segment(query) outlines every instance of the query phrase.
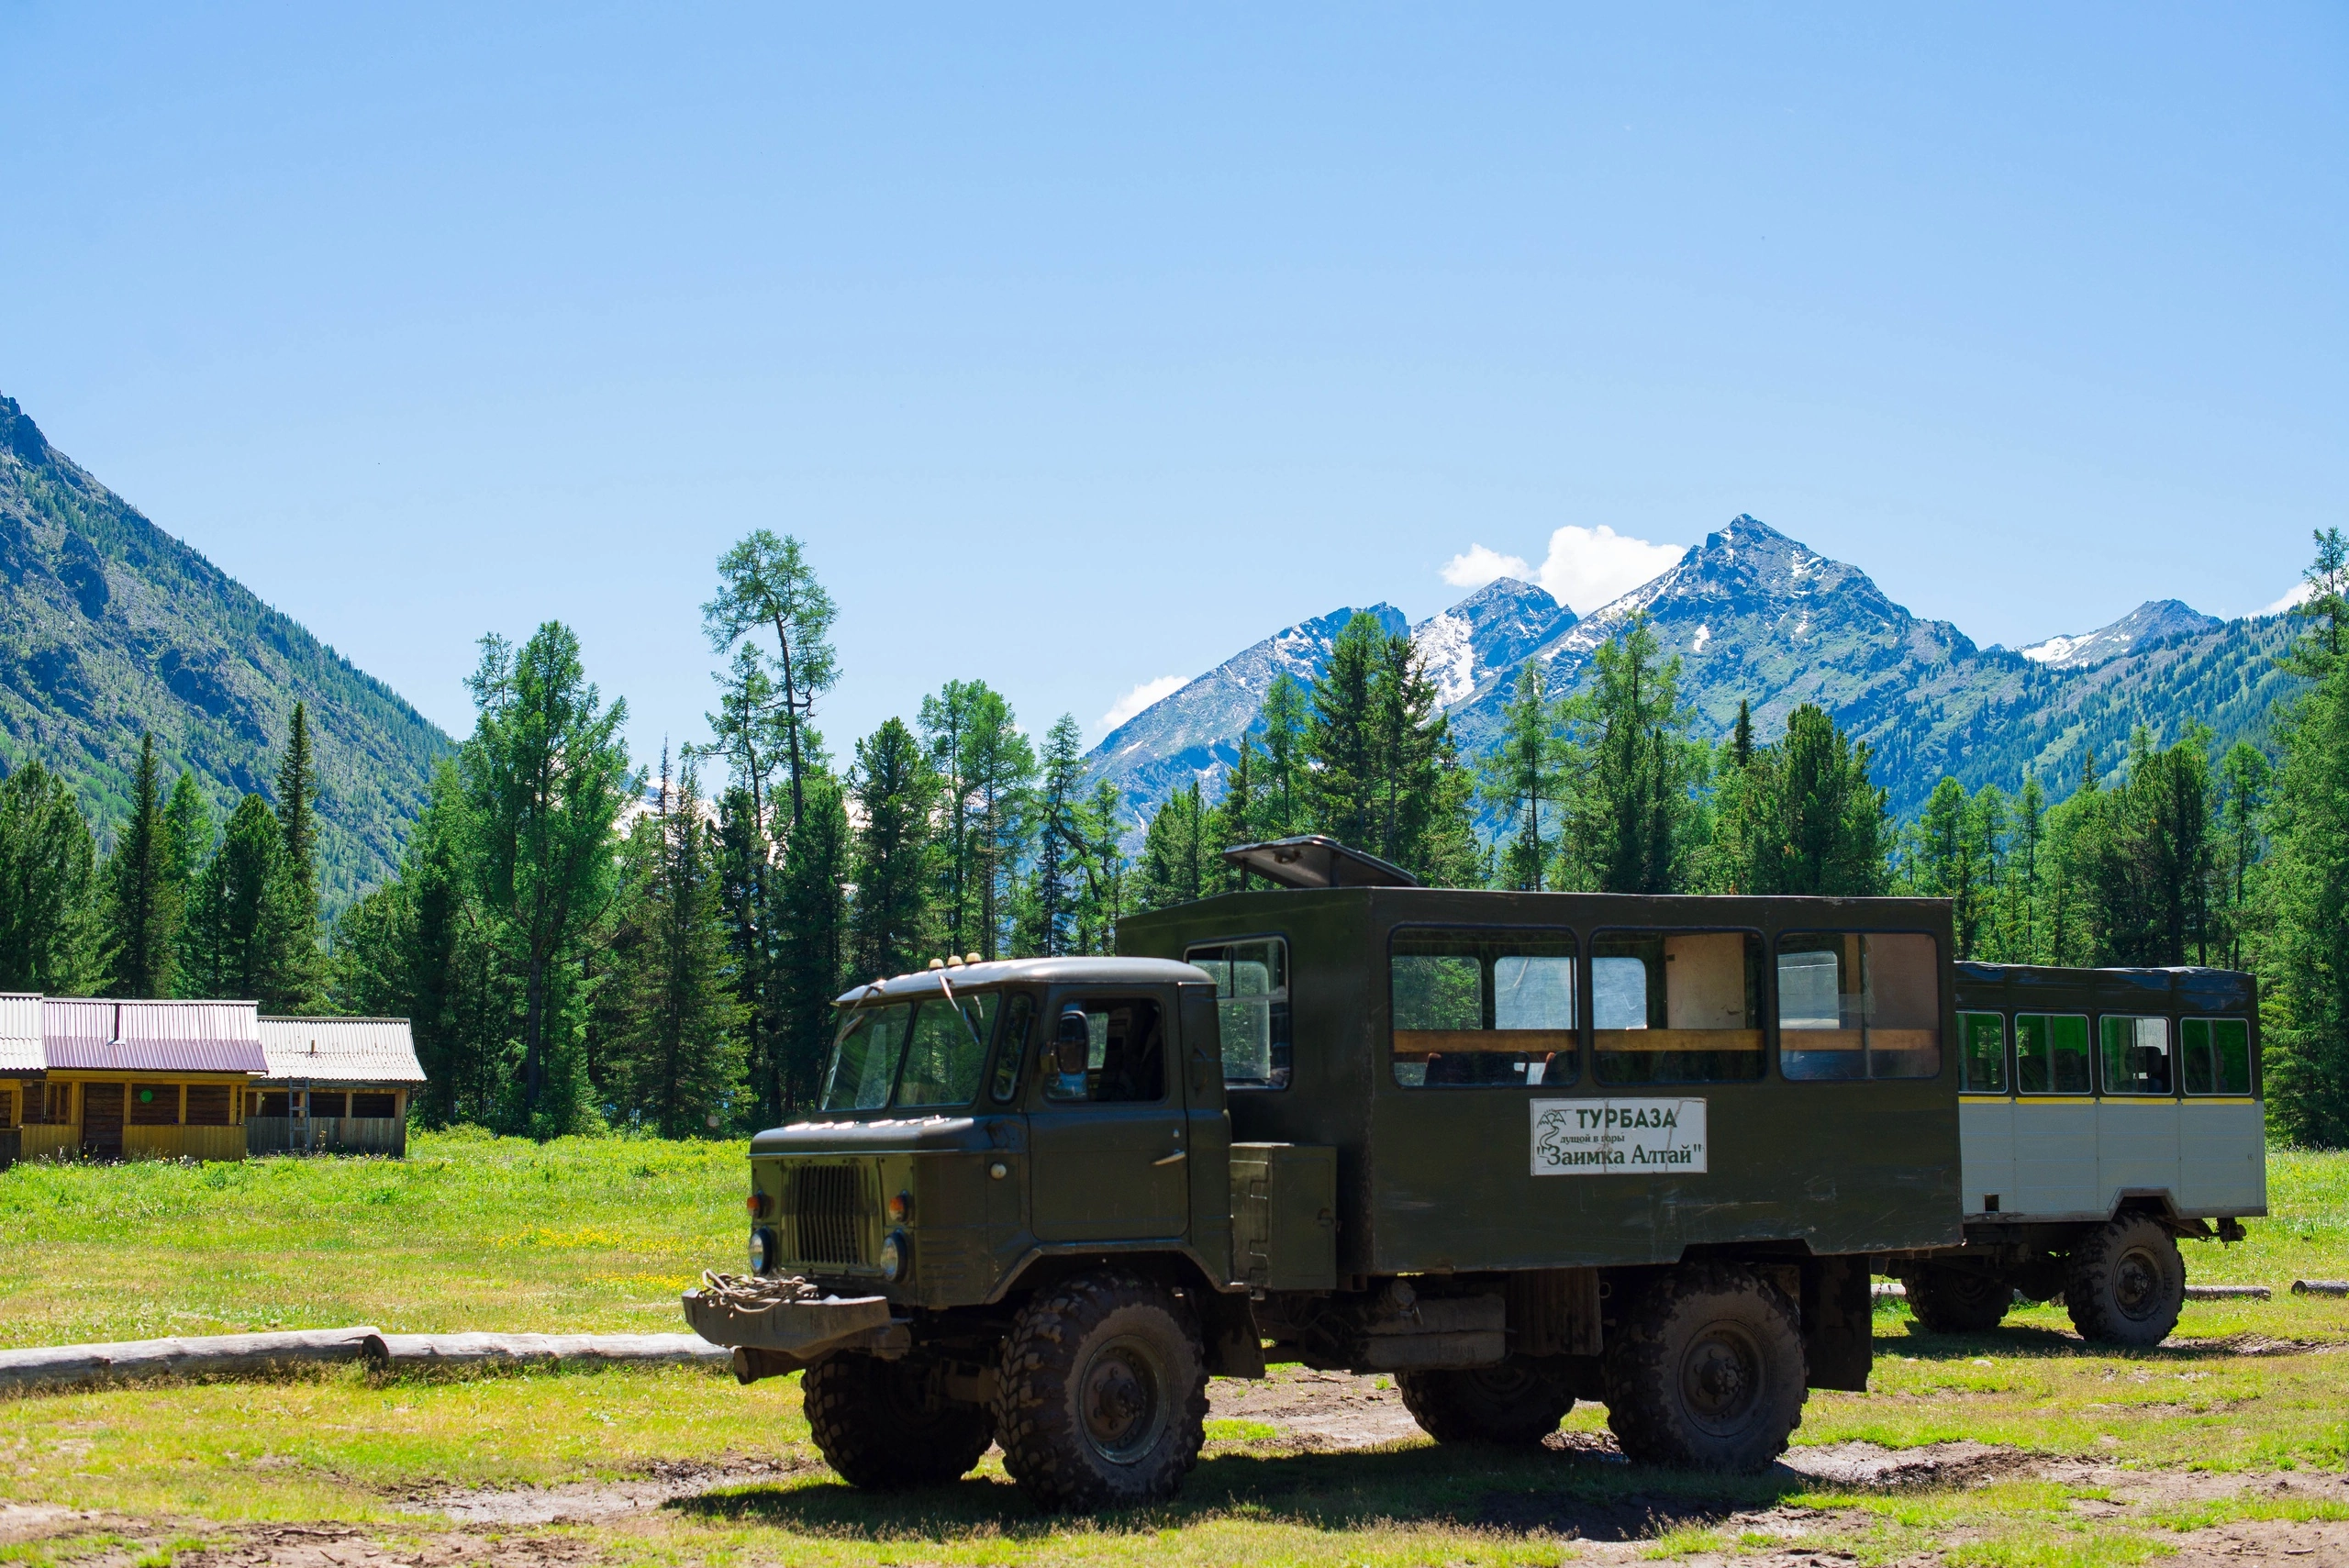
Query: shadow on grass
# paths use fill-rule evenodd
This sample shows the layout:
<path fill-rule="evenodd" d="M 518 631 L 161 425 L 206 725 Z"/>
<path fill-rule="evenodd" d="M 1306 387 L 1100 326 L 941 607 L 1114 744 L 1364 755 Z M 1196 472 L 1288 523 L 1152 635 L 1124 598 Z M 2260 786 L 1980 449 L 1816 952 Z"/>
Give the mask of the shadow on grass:
<path fill-rule="evenodd" d="M 2333 1347 L 2323 1341 L 2271 1339 L 2244 1333 L 2207 1340 L 2175 1340 L 2143 1348 L 2096 1343 L 2059 1329 L 2015 1323 L 1980 1333 L 1950 1334 L 1914 1332 L 1904 1335 L 1876 1334 L 1875 1340 L 1876 1353 L 1924 1362 L 1968 1360 L 1992 1351 L 2004 1355 L 2067 1360 L 2180 1362 L 2258 1359 L 2318 1352 Z"/>
<path fill-rule="evenodd" d="M 1222 1516 L 1344 1532 L 1379 1524 L 1463 1526 L 1610 1540 L 1642 1539 L 1678 1526 L 1709 1524 L 1818 1486 L 1816 1481 L 1780 1468 L 1758 1476 L 1722 1476 L 1634 1467 L 1599 1451 L 1419 1447 L 1382 1451 L 1277 1455 L 1224 1454 L 1202 1461 L 1177 1498 L 1164 1506 L 1090 1516 L 1091 1528 L 1113 1533 L 1153 1531 Z M 949 1540 L 978 1535 L 1022 1538 L 1068 1529 L 1068 1518 L 1041 1515 L 1013 1485 L 997 1479 L 969 1478 L 951 1485 L 894 1494 L 863 1493 L 833 1482 L 714 1492 L 671 1502 L 671 1510 L 711 1523 L 760 1524 L 807 1534 L 865 1540 Z"/>

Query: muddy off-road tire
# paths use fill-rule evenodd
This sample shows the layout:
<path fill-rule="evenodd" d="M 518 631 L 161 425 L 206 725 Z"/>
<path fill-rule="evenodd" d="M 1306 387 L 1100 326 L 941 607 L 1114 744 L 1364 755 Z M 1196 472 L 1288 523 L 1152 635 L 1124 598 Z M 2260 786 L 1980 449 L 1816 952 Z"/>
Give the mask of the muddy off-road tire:
<path fill-rule="evenodd" d="M 1005 1344 L 996 1405 L 996 1428 L 1007 1471 L 1037 1506 L 1047 1510 L 1087 1510 L 1158 1503 L 1174 1496 L 1199 1456 L 1208 1407 L 1204 1346 L 1191 1313 L 1167 1289 L 1130 1275 L 1106 1273 L 1075 1277 L 1039 1295 L 1023 1309 Z"/>
<path fill-rule="evenodd" d="M 1535 1446 L 1557 1429 L 1575 1403 L 1573 1396 L 1530 1358 L 1516 1356 L 1489 1368 L 1397 1373 L 1396 1382 L 1407 1408 L 1422 1429 L 1438 1443 L 1478 1443 L 1521 1447 Z"/>
<path fill-rule="evenodd" d="M 1928 1264 L 1902 1276 L 1907 1304 L 1917 1324 L 1928 1332 L 1950 1334 L 1987 1332 L 1998 1327 L 2013 1302 L 2013 1287 L 2001 1276 L 1969 1269 Z"/>
<path fill-rule="evenodd" d="M 2186 1268 L 2171 1232 L 2151 1218 L 2126 1215 L 2096 1230 L 2071 1251 L 2064 1296 L 2073 1325 L 2085 1339 L 2098 1342 L 2135 1347 L 2156 1346 L 2174 1330 L 2185 1298 Z"/>
<path fill-rule="evenodd" d="M 832 1469 L 853 1486 L 879 1490 L 944 1484 L 970 1472 L 993 1441 L 993 1413 L 985 1405 L 948 1399 L 937 1393 L 931 1365 L 917 1356 L 888 1362 L 863 1352 L 841 1352 L 827 1358 L 807 1372 L 802 1384 L 804 1411 L 816 1444 Z"/>
<path fill-rule="evenodd" d="M 1679 1268 L 1655 1280 L 1628 1308 L 1603 1360 L 1609 1426 L 1624 1453 L 1635 1462 L 1705 1470 L 1753 1473 L 1765 1470 L 1782 1453 L 1799 1421 L 1806 1396 L 1806 1362 L 1794 1307 L 1775 1288 L 1749 1271 L 1729 1265 L 1700 1263 Z"/>

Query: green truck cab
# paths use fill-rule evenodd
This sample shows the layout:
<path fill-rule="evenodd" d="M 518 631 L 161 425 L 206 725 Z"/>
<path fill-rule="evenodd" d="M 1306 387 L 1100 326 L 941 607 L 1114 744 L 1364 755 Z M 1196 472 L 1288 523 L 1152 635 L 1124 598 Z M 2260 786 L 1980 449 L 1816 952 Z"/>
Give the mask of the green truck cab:
<path fill-rule="evenodd" d="M 997 1441 L 1013 1479 L 1046 1507 L 1127 1505 L 1171 1496 L 1200 1452 L 1208 1375 L 1262 1376 L 1269 1362 L 1394 1374 L 1414 1418 L 1439 1441 L 1537 1443 L 1579 1398 L 1600 1399 L 1632 1459 L 1753 1470 L 1782 1452 L 1809 1387 L 1865 1388 L 1870 1363 L 1870 1260 L 1962 1249 L 1957 1060 L 1948 905 L 1914 899 L 1697 898 L 1431 890 L 1322 840 L 1233 851 L 1284 886 L 1222 895 L 1122 921 L 1117 957 L 945 963 L 850 992 L 818 1111 L 752 1140 L 749 1276 L 686 1296 L 687 1318 L 751 1379 L 806 1369 L 805 1404 L 818 1448 L 851 1483 L 886 1487 L 959 1476 Z M 1779 1028 L 1782 988 L 1817 1015 L 1798 1040 Z"/>

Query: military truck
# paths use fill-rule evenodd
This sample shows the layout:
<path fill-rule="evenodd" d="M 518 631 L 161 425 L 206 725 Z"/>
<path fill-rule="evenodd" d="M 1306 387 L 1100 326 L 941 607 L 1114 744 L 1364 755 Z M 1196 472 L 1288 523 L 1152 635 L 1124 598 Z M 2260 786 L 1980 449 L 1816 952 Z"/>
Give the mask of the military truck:
<path fill-rule="evenodd" d="M 1961 1247 L 1907 1253 L 1883 1261 L 1883 1271 L 1899 1274 L 1917 1321 L 1932 1331 L 1966 1332 L 1995 1328 L 2015 1300 L 2063 1299 L 2084 1338 L 2131 1346 L 2155 1345 L 2174 1329 L 2184 1300 L 2185 1270 L 2177 1238 L 2241 1240 L 2243 1218 L 2266 1213 L 2257 986 L 2251 974 L 2205 968 L 2081 970 L 1963 962 L 1954 967 L 1964 1236 Z"/>
<path fill-rule="evenodd" d="M 897 1486 L 959 1476 L 998 1441 L 1008 1473 L 1044 1507 L 1130 1505 L 1171 1496 L 1200 1453 L 1208 1374 L 1257 1378 L 1272 1362 L 1394 1375 L 1413 1418 L 1439 1442 L 1538 1443 L 1579 1399 L 1601 1399 L 1623 1451 L 1636 1461 L 1753 1471 L 1784 1451 L 1809 1388 L 1864 1389 L 1870 1368 L 1871 1263 L 1964 1257 L 1957 1004 L 1948 904 L 1938 900 L 1645 896 L 1437 890 L 1327 840 L 1307 839 L 1230 851 L 1275 887 L 1213 897 L 1121 922 L 1119 957 L 943 962 L 851 991 L 816 1114 L 753 1139 L 748 1274 L 686 1296 L 688 1319 L 751 1380 L 803 1369 L 806 1414 L 827 1461 L 856 1485 Z"/>

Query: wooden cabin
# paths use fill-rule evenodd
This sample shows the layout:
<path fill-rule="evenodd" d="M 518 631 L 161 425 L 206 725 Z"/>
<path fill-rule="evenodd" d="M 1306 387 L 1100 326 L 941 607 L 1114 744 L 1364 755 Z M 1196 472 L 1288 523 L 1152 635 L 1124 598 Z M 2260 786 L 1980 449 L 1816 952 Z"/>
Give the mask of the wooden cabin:
<path fill-rule="evenodd" d="M 265 1068 L 252 1002 L 40 999 L 43 1077 L 20 1088 L 23 1157 L 77 1153 L 93 1158 L 242 1159 L 246 1152 L 243 1091 Z"/>
<path fill-rule="evenodd" d="M 404 1156 L 409 1095 L 425 1082 L 406 1018 L 261 1018 L 257 1027 L 267 1068 L 262 1079 L 247 1088 L 246 1125 L 249 1152 L 346 1152 Z"/>
<path fill-rule="evenodd" d="M 38 995 L 0 993 L 0 1170 L 23 1157 L 23 1109 L 27 1095 L 43 1093 L 45 1071 L 41 1029 L 41 997 Z"/>

